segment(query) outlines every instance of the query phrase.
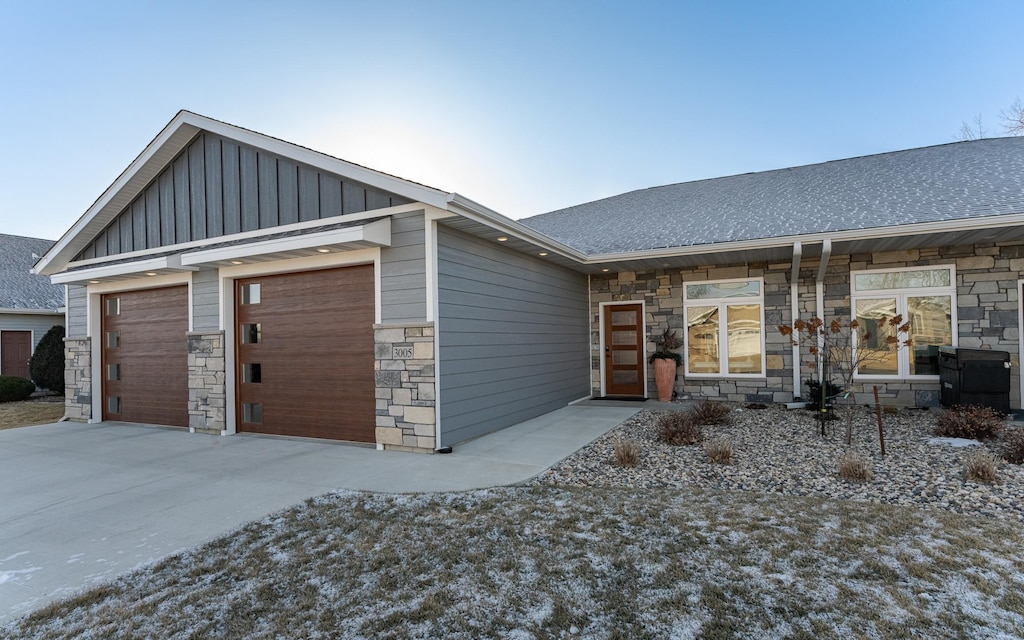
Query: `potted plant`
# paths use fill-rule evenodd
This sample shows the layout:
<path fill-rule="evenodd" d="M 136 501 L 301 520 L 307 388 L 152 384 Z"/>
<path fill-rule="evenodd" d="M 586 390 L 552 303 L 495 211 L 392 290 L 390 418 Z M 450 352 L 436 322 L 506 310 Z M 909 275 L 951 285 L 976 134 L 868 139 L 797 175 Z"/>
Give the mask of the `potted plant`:
<path fill-rule="evenodd" d="M 676 335 L 676 331 L 666 329 L 660 337 L 655 339 L 657 350 L 649 357 L 648 362 L 653 364 L 655 368 L 655 380 L 658 392 L 658 399 L 664 403 L 672 400 L 677 367 L 682 364 L 682 356 L 673 350 L 682 347 L 682 342 Z"/>

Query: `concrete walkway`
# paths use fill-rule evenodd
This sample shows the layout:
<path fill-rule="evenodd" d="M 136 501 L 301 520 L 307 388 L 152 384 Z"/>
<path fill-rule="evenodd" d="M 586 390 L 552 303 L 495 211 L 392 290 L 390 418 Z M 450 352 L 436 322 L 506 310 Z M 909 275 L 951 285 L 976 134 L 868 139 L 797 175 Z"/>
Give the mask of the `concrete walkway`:
<path fill-rule="evenodd" d="M 216 437 L 141 425 L 60 423 L 0 431 L 0 623 L 146 563 L 209 540 L 240 525 L 315 495 L 339 489 L 391 492 L 457 491 L 524 482 L 603 434 L 641 409 L 640 404 L 631 407 L 571 406 L 460 445 L 449 455 L 429 455 L 382 451 L 356 446 L 303 440 L 249 436 Z"/>

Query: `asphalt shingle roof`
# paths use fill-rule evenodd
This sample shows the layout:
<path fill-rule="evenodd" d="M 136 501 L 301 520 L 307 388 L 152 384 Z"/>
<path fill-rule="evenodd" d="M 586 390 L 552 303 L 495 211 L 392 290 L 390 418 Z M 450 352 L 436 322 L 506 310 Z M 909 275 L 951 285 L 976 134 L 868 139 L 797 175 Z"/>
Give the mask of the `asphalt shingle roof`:
<path fill-rule="evenodd" d="M 699 245 L 816 233 L 842 231 L 1020 213 L 1024 213 L 1024 136 L 961 142 L 775 170 L 661 186 L 631 192 L 520 220 L 523 224 L 589 255 Z"/>
<path fill-rule="evenodd" d="M 48 310 L 52 311 L 64 306 L 64 286 L 50 284 L 49 277 L 30 274 L 30 270 L 39 256 L 43 255 L 53 245 L 53 241 L 5 234 L 0 234 L 0 308 L 7 309 Z"/>

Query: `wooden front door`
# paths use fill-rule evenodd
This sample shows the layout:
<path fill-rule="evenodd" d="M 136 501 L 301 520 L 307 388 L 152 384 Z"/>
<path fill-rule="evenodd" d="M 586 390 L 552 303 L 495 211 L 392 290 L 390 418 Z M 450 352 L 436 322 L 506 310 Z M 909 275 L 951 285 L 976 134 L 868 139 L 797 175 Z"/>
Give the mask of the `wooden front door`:
<path fill-rule="evenodd" d="M 0 375 L 16 376 L 30 379 L 29 366 L 29 361 L 31 357 L 32 345 L 31 331 L 1 331 L 0 336 L 0 355 L 2 359 L 0 363 Z"/>
<path fill-rule="evenodd" d="M 604 356 L 605 396 L 643 396 L 645 389 L 644 347 L 645 339 L 643 309 L 642 304 L 625 304 L 603 306 L 604 340 Z"/>
<path fill-rule="evenodd" d="M 375 442 L 374 316 L 375 312 L 374 271 L 372 264 L 315 271 L 244 278 L 235 281 L 236 424 L 238 431 L 367 442 Z"/>
<path fill-rule="evenodd" d="M 96 339 L 101 339 L 102 416 L 105 420 L 188 427 L 188 291 L 186 285 L 163 288 L 107 294 L 101 297 L 101 335 Z"/>

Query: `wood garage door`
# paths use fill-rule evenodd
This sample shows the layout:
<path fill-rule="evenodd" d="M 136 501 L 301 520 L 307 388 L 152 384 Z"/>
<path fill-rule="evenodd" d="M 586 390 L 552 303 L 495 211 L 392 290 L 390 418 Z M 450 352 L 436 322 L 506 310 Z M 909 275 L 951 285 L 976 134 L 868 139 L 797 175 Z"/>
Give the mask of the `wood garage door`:
<path fill-rule="evenodd" d="M 374 274 L 372 265 L 241 279 L 235 282 L 236 411 L 238 431 L 368 442 L 375 441 L 374 346 Z"/>
<path fill-rule="evenodd" d="M 102 328 L 102 367 L 103 419 L 188 427 L 188 356 L 187 351 L 188 307 L 187 286 L 170 287 L 103 295 L 101 300 Z"/>

